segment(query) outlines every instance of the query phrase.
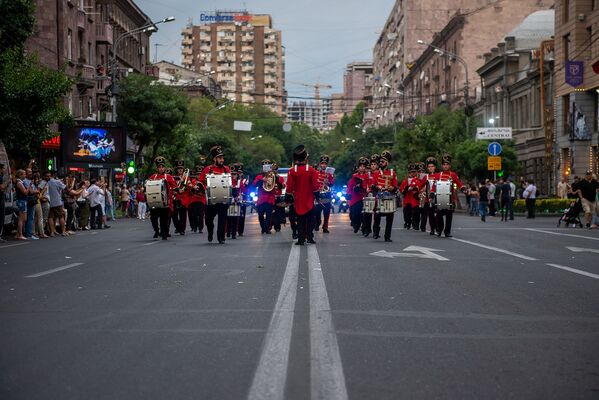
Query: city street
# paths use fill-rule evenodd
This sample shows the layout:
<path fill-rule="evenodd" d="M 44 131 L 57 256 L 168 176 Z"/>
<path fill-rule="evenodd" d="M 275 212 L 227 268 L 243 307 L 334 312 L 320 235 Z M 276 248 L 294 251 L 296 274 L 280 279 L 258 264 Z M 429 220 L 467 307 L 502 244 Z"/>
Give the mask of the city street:
<path fill-rule="evenodd" d="M 282 232 L 261 236 L 256 214 L 248 215 L 245 236 L 222 244 L 207 242 L 206 233 L 172 237 L 168 242 L 153 239 L 149 221 L 121 220 L 112 223 L 112 229 L 77 233 L 74 237 L 0 244 L 0 399 L 14 399 L 524 399 L 595 399 L 599 398 L 599 236 L 595 230 L 556 227 L 557 217 L 502 222 L 490 217 L 487 223 L 461 213 L 455 215 L 451 239 L 403 229 L 403 220 L 397 212 L 391 244 L 352 233 L 347 214 L 332 214 L 331 234 L 316 233 L 316 245 L 294 246 L 288 225 Z"/>

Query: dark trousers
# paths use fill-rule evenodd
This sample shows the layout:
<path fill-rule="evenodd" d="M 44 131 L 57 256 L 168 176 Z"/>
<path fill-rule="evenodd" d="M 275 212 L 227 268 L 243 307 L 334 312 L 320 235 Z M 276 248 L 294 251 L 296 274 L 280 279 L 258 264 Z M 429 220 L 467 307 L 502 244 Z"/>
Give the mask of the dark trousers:
<path fill-rule="evenodd" d="M 187 221 L 187 207 L 180 204 L 175 206 L 173 217 L 173 223 L 176 232 L 180 233 L 184 233 L 186 229 Z"/>
<path fill-rule="evenodd" d="M 205 221 L 209 236 L 212 236 L 214 231 L 214 220 L 216 216 L 218 216 L 217 229 L 217 240 L 221 241 L 225 241 L 225 234 L 227 222 L 227 218 L 228 204 L 215 204 L 206 206 Z"/>
<path fill-rule="evenodd" d="M 158 233 L 163 238 L 167 238 L 169 233 L 169 208 L 151 208 L 150 211 L 150 217 L 151 223 L 155 233 Z"/>
<path fill-rule="evenodd" d="M 277 232 L 281 230 L 281 225 L 285 223 L 285 207 L 280 207 L 275 205 L 274 207 L 273 218 L 273 223 L 274 227 Z"/>
<path fill-rule="evenodd" d="M 240 207 L 240 214 L 238 222 L 238 233 L 241 237 L 244 234 L 245 222 L 247 208 L 247 204 L 242 204 Z"/>
<path fill-rule="evenodd" d="M 96 227 L 102 228 L 102 217 L 103 217 L 101 205 L 97 205 L 92 207 L 90 207 L 90 225 L 92 229 L 96 229 Z"/>
<path fill-rule="evenodd" d="M 500 208 L 501 216 L 502 220 L 507 220 L 509 212 L 510 204 L 510 199 L 508 198 L 501 198 L 500 203 Z"/>
<path fill-rule="evenodd" d="M 5 207 L 4 192 L 0 192 L 0 237 L 2 236 L 4 232 L 5 212 Z"/>
<path fill-rule="evenodd" d="M 431 233 L 435 231 L 435 211 L 433 207 L 431 207 L 430 203 L 425 203 L 425 204 L 421 211 L 421 216 L 420 227 L 421 231 L 426 231 L 426 227 L 427 219 L 429 224 Z"/>
<path fill-rule="evenodd" d="M 535 218 L 535 207 L 536 199 L 527 198 L 526 200 L 525 198 L 525 203 L 527 211 L 527 218 Z"/>
<path fill-rule="evenodd" d="M 442 232 L 446 235 L 450 235 L 451 231 L 452 222 L 453 214 L 453 210 L 437 210 L 436 217 L 436 223 L 437 233 L 439 236 Z M 445 221 L 444 219 L 445 216 Z"/>
<path fill-rule="evenodd" d="M 381 224 L 381 217 L 385 215 L 386 223 L 384 237 L 386 240 L 391 238 L 392 227 L 394 218 L 394 213 L 386 213 L 384 214 L 376 213 L 374 217 L 373 233 L 376 236 L 380 234 Z"/>
<path fill-rule="evenodd" d="M 298 234 L 298 224 L 297 215 L 295 211 L 294 205 L 290 205 L 289 210 L 289 216 L 290 226 L 292 230 L 292 232 L 294 236 Z"/>
<path fill-rule="evenodd" d="M 495 216 L 496 214 L 496 204 L 495 199 L 490 199 L 489 202 L 489 215 L 491 216 Z"/>
<path fill-rule="evenodd" d="M 273 210 L 273 205 L 269 203 L 263 203 L 257 206 L 257 208 L 259 221 L 261 228 L 262 233 L 270 232 L 271 228 L 271 222 Z"/>
<path fill-rule="evenodd" d="M 513 206 L 515 199 L 515 197 L 511 197 L 510 199 L 509 208 L 509 218 L 510 220 L 514 220 L 514 215 Z"/>
<path fill-rule="evenodd" d="M 418 206 L 413 206 L 412 209 L 412 229 L 417 230 L 420 228 L 421 221 L 421 217 L 422 219 L 426 219 L 426 218 L 422 213 L 422 209 Z"/>
<path fill-rule="evenodd" d="M 319 204 L 314 207 L 313 211 L 315 220 L 314 223 L 315 229 L 318 229 L 322 223 L 323 230 L 328 230 L 329 221 L 332 207 L 332 203 Z M 324 214 L 324 222 L 321 215 Z"/>
<path fill-rule="evenodd" d="M 302 215 L 297 215 L 298 231 L 298 242 L 304 243 L 308 240 L 313 240 L 314 236 L 313 231 L 313 221 L 314 215 L 313 217 L 314 208 L 312 210 Z"/>
<path fill-rule="evenodd" d="M 190 228 L 195 232 L 199 230 L 201 232 L 204 227 L 204 218 L 205 204 L 198 202 L 194 202 L 189 205 L 189 211 L 188 209 L 189 216 Z"/>
<path fill-rule="evenodd" d="M 358 201 L 350 207 L 350 218 L 351 224 L 354 230 L 354 232 L 357 232 L 361 229 L 362 225 L 362 219 L 363 201 Z"/>
<path fill-rule="evenodd" d="M 227 216 L 227 224 L 226 231 L 227 237 L 231 237 L 235 239 L 237 235 L 239 216 Z"/>
<path fill-rule="evenodd" d="M 363 213 L 362 216 L 362 233 L 365 234 L 370 234 L 372 231 L 373 213 Z"/>
<path fill-rule="evenodd" d="M 66 205 L 67 213 L 66 226 L 66 230 L 69 230 L 74 231 L 75 229 L 75 211 L 73 208 L 73 204 L 75 203 L 67 203 Z"/>
<path fill-rule="evenodd" d="M 410 204 L 406 204 L 404 201 L 403 208 L 404 228 L 409 229 L 412 225 L 412 218 L 413 214 L 412 205 Z"/>

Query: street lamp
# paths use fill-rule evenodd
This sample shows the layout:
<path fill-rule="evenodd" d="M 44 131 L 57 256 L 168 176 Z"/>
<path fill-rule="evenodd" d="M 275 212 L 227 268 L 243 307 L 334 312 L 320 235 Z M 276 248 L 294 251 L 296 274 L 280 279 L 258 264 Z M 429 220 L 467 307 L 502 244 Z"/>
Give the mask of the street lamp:
<path fill-rule="evenodd" d="M 118 46 L 123 39 L 129 36 L 133 35 L 137 33 L 142 33 L 155 32 L 159 29 L 155 25 L 162 23 L 167 23 L 175 20 L 175 17 L 171 16 L 156 22 L 151 21 L 144 25 L 138 28 L 123 33 L 116 39 L 112 48 L 112 52 L 110 64 L 111 66 L 112 95 L 114 96 L 118 95 L 118 86 L 116 83 L 116 72 L 117 68 L 116 61 L 116 57 Z M 112 103 L 112 110 L 113 120 L 116 121 L 116 97 Z"/>
<path fill-rule="evenodd" d="M 433 48 L 436 53 L 443 55 L 449 56 L 454 58 L 464 66 L 465 74 L 464 97 L 465 107 L 467 108 L 469 104 L 469 89 L 468 68 L 465 60 L 460 57 L 456 54 L 440 48 L 429 43 L 425 42 L 422 40 L 417 40 L 417 43 L 423 45 Z M 466 114 L 466 131 L 469 132 L 469 118 Z"/>
<path fill-rule="evenodd" d="M 490 118 L 488 121 L 490 125 L 494 125 L 495 121 L 495 120 L 494 118 Z"/>
<path fill-rule="evenodd" d="M 208 127 L 208 117 L 215 112 L 220 110 L 224 108 L 228 105 L 234 101 L 230 100 L 214 108 L 207 113 L 204 120 L 204 129 L 207 129 Z M 262 136 L 257 136 L 260 137 Z"/>

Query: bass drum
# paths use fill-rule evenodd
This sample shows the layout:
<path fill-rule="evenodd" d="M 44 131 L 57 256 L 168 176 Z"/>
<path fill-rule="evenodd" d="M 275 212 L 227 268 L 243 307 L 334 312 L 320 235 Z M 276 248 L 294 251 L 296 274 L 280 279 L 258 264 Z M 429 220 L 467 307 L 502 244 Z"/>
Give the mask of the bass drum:
<path fill-rule="evenodd" d="M 378 196 L 378 208 L 376 212 L 379 214 L 387 214 L 394 213 L 397 208 L 396 196 L 390 193 L 386 192 Z"/>
<path fill-rule="evenodd" d="M 147 199 L 147 204 L 149 208 L 169 208 L 169 202 L 168 187 L 164 179 L 160 179 L 158 180 L 150 180 L 146 181 L 145 188 L 146 195 Z"/>
<path fill-rule="evenodd" d="M 230 204 L 232 200 L 232 179 L 230 174 L 221 174 L 217 175 L 213 174 L 209 174 L 205 176 L 207 181 L 206 190 L 207 205 L 224 204 Z"/>
<path fill-rule="evenodd" d="M 442 210 L 453 210 L 454 206 L 452 199 L 452 186 L 453 184 L 451 180 L 445 181 L 437 181 L 435 186 L 435 198 L 434 202 L 437 209 Z"/>
<path fill-rule="evenodd" d="M 227 212 L 227 215 L 231 217 L 239 217 L 241 214 L 241 207 L 239 203 L 234 203 L 230 205 Z"/>
<path fill-rule="evenodd" d="M 376 198 L 374 197 L 364 197 L 363 200 L 363 207 L 362 212 L 367 214 L 371 214 L 374 212 L 376 204 Z"/>
<path fill-rule="evenodd" d="M 318 202 L 321 204 L 328 204 L 332 202 L 333 197 L 333 193 L 330 191 L 320 191 L 318 195 Z"/>

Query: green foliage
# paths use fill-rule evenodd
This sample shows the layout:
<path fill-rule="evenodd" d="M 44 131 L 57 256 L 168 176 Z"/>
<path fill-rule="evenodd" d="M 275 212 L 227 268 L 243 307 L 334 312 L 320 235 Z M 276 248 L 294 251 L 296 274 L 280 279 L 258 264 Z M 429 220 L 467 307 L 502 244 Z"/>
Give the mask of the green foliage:
<path fill-rule="evenodd" d="M 570 203 L 574 201 L 571 199 L 548 198 L 546 199 L 537 199 L 535 203 L 535 209 L 537 213 L 563 213 L 565 209 L 570 207 Z M 526 212 L 525 199 L 519 199 L 514 202 L 513 208 L 515 212 Z"/>
<path fill-rule="evenodd" d="M 0 0 L 0 10 L 2 10 L 2 15 L 0 18 L 0 55 L 11 48 L 22 49 L 25 40 L 32 35 L 35 18 L 35 4 L 34 0 Z"/>
<path fill-rule="evenodd" d="M 49 127 L 53 124 L 69 121 L 69 111 L 62 104 L 61 97 L 66 95 L 70 89 L 72 84 L 62 71 L 51 70 L 40 65 L 36 55 L 23 55 L 20 48 L 16 47 L 5 51 L 0 55 L 0 127 L 0 139 L 5 145 L 9 154 L 19 164 L 23 164 L 35 154 L 44 140 L 56 135 Z"/>

